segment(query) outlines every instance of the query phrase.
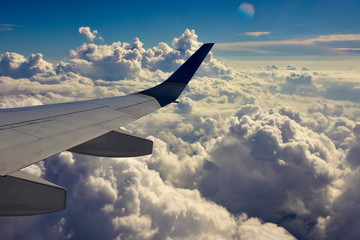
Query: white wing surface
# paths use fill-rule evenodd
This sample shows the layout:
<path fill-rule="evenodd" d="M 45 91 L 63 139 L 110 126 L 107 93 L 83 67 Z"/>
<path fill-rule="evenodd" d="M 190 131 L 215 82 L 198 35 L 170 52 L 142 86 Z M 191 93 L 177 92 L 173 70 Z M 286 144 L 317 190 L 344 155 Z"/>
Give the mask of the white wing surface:
<path fill-rule="evenodd" d="M 118 97 L 67 103 L 0 110 L 0 215 L 30 215 L 58 211 L 65 208 L 66 190 L 58 186 L 22 172 L 21 169 L 65 150 L 90 155 L 109 157 L 123 157 L 147 155 L 152 153 L 152 141 L 138 137 L 119 129 L 121 127 L 166 105 L 175 101 L 186 86 L 214 44 L 204 44 L 175 72 L 164 82 L 150 89 L 137 93 Z"/>

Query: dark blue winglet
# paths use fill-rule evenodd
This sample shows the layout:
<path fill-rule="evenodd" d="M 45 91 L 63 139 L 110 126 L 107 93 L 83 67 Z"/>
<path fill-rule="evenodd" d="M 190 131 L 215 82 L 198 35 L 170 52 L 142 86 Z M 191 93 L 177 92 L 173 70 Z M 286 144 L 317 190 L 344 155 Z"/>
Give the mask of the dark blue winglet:
<path fill-rule="evenodd" d="M 167 80 L 160 84 L 152 88 L 143 91 L 139 93 L 154 97 L 159 103 L 162 107 L 168 104 L 173 102 L 177 99 L 193 76 L 215 43 L 208 43 L 202 45 L 192 56 L 171 75 Z"/>

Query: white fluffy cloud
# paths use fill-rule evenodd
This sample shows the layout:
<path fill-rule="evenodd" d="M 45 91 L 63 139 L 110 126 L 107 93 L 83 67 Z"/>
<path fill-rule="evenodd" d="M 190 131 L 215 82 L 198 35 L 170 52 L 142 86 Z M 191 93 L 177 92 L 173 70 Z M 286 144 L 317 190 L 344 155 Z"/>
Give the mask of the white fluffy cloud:
<path fill-rule="evenodd" d="M 167 145 L 159 139 L 153 138 L 156 143 L 153 160 L 142 162 L 131 159 L 102 159 L 70 154 L 66 152 L 25 170 L 55 182 L 68 188 L 68 206 L 66 211 L 57 214 L 34 217 L 35 221 L 30 221 L 22 217 L 19 222 L 9 221 L 1 225 L 4 238 L 12 238 L 27 233 L 28 237 L 40 239 L 50 236 L 55 239 L 72 238 L 97 238 L 179 239 L 227 239 L 267 234 L 273 230 L 281 239 L 292 239 L 285 229 L 264 223 L 255 218 L 249 218 L 243 215 L 241 219 L 234 216 L 224 208 L 203 198 L 198 190 L 182 189 L 175 186 L 193 186 L 196 180 L 195 175 L 206 154 L 205 150 L 199 143 L 195 143 L 179 156 L 167 151 Z M 154 82 L 161 80 L 182 63 L 202 44 L 197 41 L 197 36 L 194 31 L 187 30 L 178 38 L 174 39 L 172 48 L 164 43 L 147 50 L 143 48 L 140 41 L 137 37 L 132 44 L 118 42 L 108 45 L 85 44 L 70 53 L 69 61 L 53 65 L 43 60 L 41 54 L 32 55 L 28 58 L 15 53 L 6 53 L 1 56 L 1 71 L 0 82 L 4 96 L 2 100 L 2 108 L 80 99 L 93 96 L 102 97 L 120 94 L 113 89 L 121 82 L 109 84 L 108 80 L 138 79 L 136 84 L 140 85 L 143 79 L 149 78 Z M 235 72 L 218 61 L 210 54 L 199 73 L 200 76 L 210 75 L 229 79 L 235 76 Z M 191 99 L 185 97 L 181 99 L 175 112 L 190 115 L 195 105 Z M 204 127 L 196 134 L 200 137 L 207 132 L 213 132 L 214 120 L 204 119 L 199 123 Z M 185 137 L 191 133 L 192 125 L 180 124 L 176 131 Z M 36 233 L 28 233 L 32 229 L 41 227 L 48 226 L 43 235 Z M 172 179 L 163 163 L 174 166 Z M 5 231 L 8 227 L 22 225 L 17 232 Z M 79 30 L 93 40 L 95 32 Z M 147 169 L 148 165 L 158 169 L 159 172 Z M 198 160 L 191 164 L 193 155 Z M 168 163 L 165 158 L 174 159 Z M 159 176 L 164 175 L 165 183 Z M 97 224 L 97 228 L 88 228 Z"/>
<path fill-rule="evenodd" d="M 37 54 L 32 54 L 27 58 L 19 54 L 10 52 L 6 52 L 0 56 L 0 76 L 8 76 L 17 78 L 22 77 L 30 77 L 37 74 L 53 74 L 54 72 L 53 65 L 50 63 L 43 60 L 43 55 L 39 53 Z"/>
<path fill-rule="evenodd" d="M 96 30 L 91 31 L 90 28 L 91 27 L 80 27 L 79 29 L 79 33 L 82 34 L 84 34 L 89 41 L 93 42 L 97 36 L 98 35 L 98 31 Z M 102 40 L 102 37 L 100 36 L 97 37 L 101 40 Z"/>
<path fill-rule="evenodd" d="M 311 84 L 312 82 L 312 77 L 310 75 L 302 74 L 291 73 L 290 76 L 286 77 L 286 81 L 289 83 L 296 84 Z M 289 66 L 287 69 L 289 70 Z M 295 69 L 296 71 L 296 68 Z"/>
<path fill-rule="evenodd" d="M 360 195 L 356 189 L 359 172 L 358 154 L 360 111 L 357 96 L 357 71 L 305 70 L 291 64 L 266 63 L 260 67 L 235 69 L 226 66 L 210 53 L 177 104 L 171 105 L 125 127 L 140 135 L 147 136 L 154 141 L 153 155 L 134 159 L 110 159 L 89 157 L 65 152 L 25 170 L 68 188 L 67 209 L 59 213 L 25 218 L 2 218 L 0 222 L 2 237 L 8 240 L 25 236 L 30 239 L 99 239 L 294 239 L 293 235 L 301 239 L 353 239 L 359 236 L 357 229 L 357 210 L 360 206 Z M 152 86 L 166 78 L 201 45 L 194 30 L 186 30 L 168 46 L 165 42 L 146 50 L 138 37 L 131 43 L 119 42 L 101 45 L 86 43 L 71 52 L 68 59 L 55 65 L 45 61 L 40 53 L 26 57 L 16 53 L 2 53 L 0 59 L 0 108 L 14 107 L 120 95 Z"/>
<path fill-rule="evenodd" d="M 337 170 L 339 153 L 332 142 L 327 138 L 303 127 L 286 116 L 275 113 L 263 113 L 259 112 L 251 118 L 245 115 L 239 119 L 235 119 L 228 134 L 217 139 L 214 145 L 210 160 L 204 163 L 204 175 L 201 179 L 200 186 L 205 196 L 226 207 L 233 213 L 246 212 L 253 216 L 258 216 L 267 221 L 280 223 L 298 237 L 303 237 L 308 234 L 307 230 L 318 217 L 326 217 L 329 213 L 330 199 L 329 187 L 339 174 Z"/>
<path fill-rule="evenodd" d="M 201 197 L 199 190 L 181 189 L 164 183 L 157 172 L 148 169 L 145 163 L 132 159 L 108 159 L 89 157 L 64 152 L 56 157 L 52 157 L 45 162 L 45 169 L 44 176 L 53 181 L 57 179 L 59 183 L 68 188 L 68 203 L 67 210 L 53 215 L 45 215 L 34 218 L 30 225 L 26 224 L 28 218 L 9 219 L 1 224 L 2 236 L 6 238 L 26 234 L 28 239 L 49 239 L 63 239 L 67 238 L 84 239 L 193 239 L 236 239 L 240 236 L 244 239 L 251 239 L 269 234 L 280 239 L 293 239 L 286 230 L 273 224 L 265 224 L 255 218 L 248 218 L 245 214 L 240 218 L 235 217 L 222 207 Z M 20 227 L 16 234 L 10 235 L 12 231 L 6 230 L 8 226 L 16 226 Z M 44 234 L 30 231 L 30 227 L 35 227 L 41 225 Z"/>
<path fill-rule="evenodd" d="M 163 72 L 171 72 L 175 70 L 202 45 L 197 40 L 197 36 L 194 31 L 186 30 L 179 38 L 175 38 L 172 43 L 174 48 L 172 48 L 165 43 L 159 43 L 158 46 L 148 49 L 143 49 L 143 43 L 136 37 L 132 44 L 126 43 L 116 42 L 110 45 L 83 44 L 82 46 L 70 51 L 70 60 L 74 67 L 75 71 L 91 78 L 101 78 L 107 80 L 140 79 L 144 80 L 153 79 Z M 233 77 L 235 73 L 232 69 L 226 67 L 220 62 L 213 58 L 211 52 L 196 75 L 201 75 L 221 77 Z"/>
<path fill-rule="evenodd" d="M 292 236 L 282 228 L 281 227 L 277 227 L 276 225 L 272 223 L 268 223 L 262 224 L 262 223 L 259 219 L 255 218 L 252 218 L 247 220 L 240 225 L 238 229 L 240 235 L 240 239 L 251 239 L 268 240 L 285 239 L 289 239 L 290 240 L 295 238 Z M 245 217 L 246 220 L 246 214 L 245 216 L 244 214 L 240 216 L 240 220 L 241 219 Z"/>

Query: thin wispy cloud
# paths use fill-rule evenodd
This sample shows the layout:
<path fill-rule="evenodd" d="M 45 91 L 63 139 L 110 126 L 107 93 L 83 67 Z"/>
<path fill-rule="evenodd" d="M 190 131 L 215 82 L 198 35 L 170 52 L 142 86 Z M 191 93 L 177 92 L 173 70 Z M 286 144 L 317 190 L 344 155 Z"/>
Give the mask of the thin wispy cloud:
<path fill-rule="evenodd" d="M 273 52 L 269 49 L 262 49 L 264 48 L 268 48 L 282 46 L 314 46 L 323 43 L 331 44 L 334 43 L 345 42 L 343 43 L 349 42 L 360 41 L 360 34 L 333 34 L 331 35 L 325 35 L 319 36 L 315 38 L 301 39 L 280 40 L 274 41 L 247 41 L 239 42 L 223 43 L 219 43 L 214 46 L 214 49 L 220 50 L 231 51 L 240 51 L 261 52 Z M 334 50 L 344 50 L 347 48 L 345 47 L 336 49 Z"/>
<path fill-rule="evenodd" d="M 360 51 L 360 48 L 332 48 L 332 50 L 339 51 Z"/>
<path fill-rule="evenodd" d="M 0 31 L 11 31 L 15 28 L 21 27 L 20 25 L 10 24 L 0 24 Z"/>
<path fill-rule="evenodd" d="M 258 37 L 271 34 L 271 32 L 247 32 L 243 33 L 237 35 L 242 35 L 254 37 Z"/>

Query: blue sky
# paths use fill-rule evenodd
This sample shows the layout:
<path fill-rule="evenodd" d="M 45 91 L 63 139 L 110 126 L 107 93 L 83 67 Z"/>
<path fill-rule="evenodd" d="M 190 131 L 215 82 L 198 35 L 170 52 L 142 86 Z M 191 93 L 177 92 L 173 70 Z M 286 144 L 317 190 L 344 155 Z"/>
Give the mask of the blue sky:
<path fill-rule="evenodd" d="M 350 34 L 358 34 L 360 30 L 358 25 L 359 17 L 360 2 L 355 0 L 343 1 L 337 0 L 303 1 L 247 1 L 255 8 L 255 14 L 249 19 L 245 19 L 237 9 L 243 1 L 153 1 L 70 1 L 66 0 L 61 2 L 53 1 L 6 1 L 2 3 L 2 12 L 0 18 L 0 52 L 11 51 L 26 55 L 33 53 L 41 52 L 49 59 L 61 59 L 66 57 L 69 50 L 75 48 L 84 42 L 84 36 L 78 35 L 78 27 L 88 26 L 92 29 L 96 29 L 103 38 L 105 43 L 111 43 L 116 41 L 131 42 L 134 37 L 139 37 L 145 48 L 153 46 L 162 41 L 170 44 L 173 37 L 181 34 L 186 28 L 194 29 L 199 36 L 199 41 L 206 42 L 224 43 L 242 41 L 267 41 L 316 38 L 325 35 Z M 280 53 L 272 48 L 270 55 L 303 55 L 305 50 L 296 46 Z M 251 55 L 264 55 L 252 51 L 239 53 L 231 51 L 216 51 L 218 55 L 228 56 Z M 352 41 L 345 44 L 340 44 L 338 48 L 359 48 L 359 41 Z M 269 32 L 269 34 L 256 37 L 243 35 L 247 32 Z M 314 49 L 305 52 L 305 54 L 314 54 Z M 320 51 L 315 53 L 320 55 L 325 53 Z M 360 51 L 350 51 L 355 54 Z"/>

